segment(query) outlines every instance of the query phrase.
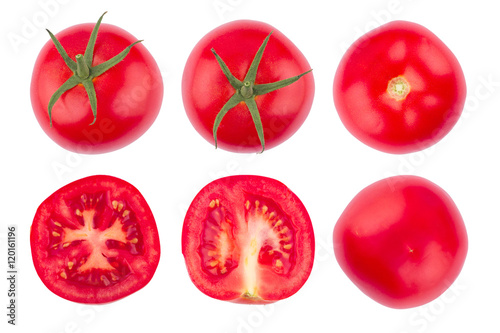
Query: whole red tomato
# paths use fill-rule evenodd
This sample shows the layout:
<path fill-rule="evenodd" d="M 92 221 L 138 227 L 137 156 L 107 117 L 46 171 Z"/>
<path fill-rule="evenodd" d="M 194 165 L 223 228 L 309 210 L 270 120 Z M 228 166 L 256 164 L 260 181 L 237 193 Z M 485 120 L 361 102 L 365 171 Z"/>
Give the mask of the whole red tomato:
<path fill-rule="evenodd" d="M 265 177 L 245 175 L 222 178 L 214 181 L 204 187 L 193 200 L 185 217 L 182 236 L 182 249 L 189 275 L 196 286 L 205 294 L 216 299 L 240 303 L 259 304 L 274 302 L 289 297 L 298 291 L 307 280 L 312 269 L 315 245 L 313 228 L 308 214 L 303 204 L 293 192 L 279 181 Z"/>
<path fill-rule="evenodd" d="M 45 44 L 39 54 L 33 71 L 31 85 L 31 100 L 35 115 L 41 127 L 50 138 L 65 149 L 80 153 L 103 153 L 119 149 L 129 144 L 141 136 L 153 123 L 159 112 L 163 96 L 163 83 L 159 69 L 150 52 L 129 33 L 122 29 L 108 24 L 100 24 L 102 15 L 97 24 L 82 24 L 73 26 L 62 31 Z M 116 55 L 121 55 L 122 61 L 117 61 Z M 61 44 L 61 51 L 56 46 L 57 42 Z M 66 52 L 68 58 L 62 58 Z"/>
<path fill-rule="evenodd" d="M 211 31 L 196 44 L 187 61 L 182 80 L 182 91 L 184 104 L 187 115 L 195 129 L 209 142 L 226 150 L 237 152 L 259 152 L 276 146 L 291 137 L 304 122 L 311 108 L 314 92 L 314 80 L 308 62 L 296 46 L 280 32 L 268 24 L 256 21 L 240 20 L 225 24 Z"/>
<path fill-rule="evenodd" d="M 459 63 L 454 55 L 440 39 L 427 29 L 418 24 L 402 21 L 393 21 L 369 32 L 356 41 L 343 56 L 336 73 L 333 88 L 335 105 L 341 120 L 347 129 L 362 142 L 371 147 L 387 153 L 406 153 L 418 151 L 433 145 L 444 137 L 452 128 L 460 117 L 466 99 L 466 85 L 464 75 Z"/>
<path fill-rule="evenodd" d="M 142 288 L 151 280 L 158 265 L 160 254 L 159 237 L 154 217 L 145 199 L 137 189 L 123 180 L 111 176 L 99 175 L 80 179 L 61 188 L 44 200 L 37 210 L 31 229 L 31 250 L 34 266 L 40 278 L 47 288 L 60 297 L 74 302 L 98 304 L 111 302 L 129 295 Z"/>
<path fill-rule="evenodd" d="M 360 290 L 379 303 L 392 308 L 408 308 L 422 305 L 438 297 L 450 286 L 460 273 L 466 257 L 468 246 L 467 235 L 463 220 L 455 204 L 445 191 L 430 181 L 416 176 L 397 176 L 381 180 L 365 188 L 349 203 L 336 224 L 333 235 L 335 255 L 341 268 Z"/>

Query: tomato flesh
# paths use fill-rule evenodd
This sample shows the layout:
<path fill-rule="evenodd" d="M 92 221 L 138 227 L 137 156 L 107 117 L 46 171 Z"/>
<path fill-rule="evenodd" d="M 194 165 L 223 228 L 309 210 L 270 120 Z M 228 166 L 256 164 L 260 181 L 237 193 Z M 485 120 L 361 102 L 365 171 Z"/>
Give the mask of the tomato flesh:
<path fill-rule="evenodd" d="M 127 182 L 107 176 L 93 176 L 72 183 L 62 188 L 47 199 L 38 210 L 32 227 L 31 240 L 33 259 L 38 274 L 47 287 L 59 296 L 73 301 L 85 303 L 105 303 L 124 297 L 141 288 L 149 282 L 157 266 L 160 253 L 158 235 L 153 217 L 140 193 Z"/>
<path fill-rule="evenodd" d="M 288 297 L 299 289 L 305 282 L 312 267 L 314 252 L 314 237 L 311 223 L 303 205 L 283 184 L 271 179 L 255 176 L 239 176 L 220 179 L 206 186 L 194 200 L 186 216 L 183 234 L 183 251 L 190 276 L 197 287 L 210 296 L 219 299 L 245 303 L 265 303 Z M 259 187 L 267 184 L 269 193 L 262 193 Z M 288 192 L 284 198 L 282 191 Z"/>

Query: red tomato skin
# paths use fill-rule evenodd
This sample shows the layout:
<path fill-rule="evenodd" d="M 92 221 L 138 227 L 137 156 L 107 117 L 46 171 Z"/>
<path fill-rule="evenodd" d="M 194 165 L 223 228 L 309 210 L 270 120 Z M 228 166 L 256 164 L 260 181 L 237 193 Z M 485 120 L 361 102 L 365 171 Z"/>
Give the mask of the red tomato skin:
<path fill-rule="evenodd" d="M 103 74 L 93 80 L 97 98 L 97 118 L 94 124 L 90 125 L 94 119 L 87 93 L 81 84 L 64 93 L 52 108 L 52 124 L 51 128 L 48 112 L 48 104 L 52 95 L 73 73 L 66 65 L 50 39 L 40 51 L 33 70 L 31 85 L 31 100 L 36 118 L 44 131 L 51 139 L 65 149 L 79 153 L 96 154 L 110 152 L 124 147 L 137 139 L 148 130 L 157 117 L 162 103 L 163 95 L 163 83 L 160 71 L 153 57 L 142 43 L 136 44 L 122 61 Z M 138 39 L 126 31 L 113 25 L 101 23 L 94 51 L 93 66 L 108 61 Z M 84 54 L 94 24 L 79 24 L 66 29 L 55 35 L 73 61 L 77 54 Z"/>
<path fill-rule="evenodd" d="M 426 28 L 415 23 L 403 21 L 393 21 L 365 34 L 350 47 L 341 60 L 334 79 L 334 102 L 341 120 L 350 133 L 368 146 L 387 153 L 400 154 L 415 152 L 426 148 L 440 141 L 454 126 L 462 113 L 466 96 L 466 84 L 464 74 L 456 57 L 440 39 Z M 403 75 L 410 84 L 410 91 L 404 100 L 397 101 L 389 97 L 387 90 L 389 80 Z"/>
<path fill-rule="evenodd" d="M 216 116 L 235 91 L 224 75 L 211 50 L 213 48 L 226 64 L 236 78 L 243 80 L 257 51 L 269 33 L 273 32 L 269 40 L 258 68 L 255 84 L 269 83 L 293 77 L 311 69 L 305 57 L 295 45 L 277 29 L 265 23 L 249 20 L 239 20 L 224 24 L 211 31 L 196 44 L 186 63 L 182 80 L 182 95 L 187 116 L 194 127 L 209 143 L 214 144 L 213 127 Z M 305 121 L 311 108 L 314 95 L 314 79 L 311 72 L 290 85 L 267 94 L 257 96 L 256 101 L 263 125 L 266 150 L 281 144 L 293 135 Z M 262 149 L 253 121 L 246 105 L 240 103 L 226 114 L 217 131 L 218 147 L 228 151 L 246 153 L 260 153 Z"/>
<path fill-rule="evenodd" d="M 35 269 L 43 284 L 51 291 L 60 297 L 73 302 L 88 304 L 104 304 L 113 302 L 128 296 L 145 287 L 151 280 L 158 266 L 161 253 L 159 236 L 154 217 L 149 206 L 140 192 L 131 184 L 121 179 L 106 175 L 96 175 L 77 180 L 62 187 L 52 194 L 41 203 L 36 212 L 30 232 L 30 241 L 32 258 Z M 54 275 L 61 267 L 55 265 L 59 259 L 49 255 L 48 251 L 50 240 L 48 225 L 53 214 L 66 217 L 70 220 L 70 213 L 65 205 L 69 199 L 83 192 L 99 191 L 107 188 L 113 197 L 126 196 L 129 204 L 141 218 L 142 232 L 146 246 L 142 258 L 135 260 L 129 258 L 134 274 L 112 287 L 106 288 L 96 288 L 68 283 Z"/>
<path fill-rule="evenodd" d="M 189 208 L 184 221 L 182 236 L 182 250 L 189 275 L 194 285 L 206 295 L 216 299 L 243 304 L 268 304 L 292 296 L 305 284 L 312 270 L 315 250 L 314 233 L 309 215 L 300 199 L 283 184 L 277 180 L 261 176 L 247 175 L 222 177 L 206 185 L 194 198 Z M 233 216 L 241 215 L 235 202 L 246 200 L 244 196 L 250 193 L 257 193 L 263 197 L 273 198 L 291 217 L 296 228 L 296 265 L 294 270 L 287 275 L 279 276 L 267 270 L 261 271 L 261 278 L 267 282 L 262 285 L 264 289 L 259 293 L 260 299 L 251 299 L 243 297 L 241 293 L 243 273 L 239 267 L 223 278 L 214 278 L 202 270 L 202 260 L 198 253 L 200 245 L 200 236 L 203 230 L 203 223 L 209 203 L 215 198 L 220 198 L 222 206 L 231 207 Z M 240 225 L 235 232 L 234 237 L 238 238 L 238 228 L 245 228 Z"/>
<path fill-rule="evenodd" d="M 349 204 L 340 217 L 334 229 L 333 238 L 336 259 L 344 272 L 361 291 L 379 303 L 391 308 L 410 308 L 425 304 L 440 296 L 455 281 L 463 266 L 467 254 L 468 244 L 467 234 L 463 220 L 458 209 L 449 195 L 441 188 L 426 179 L 414 176 L 397 176 L 378 181 L 362 190 Z"/>

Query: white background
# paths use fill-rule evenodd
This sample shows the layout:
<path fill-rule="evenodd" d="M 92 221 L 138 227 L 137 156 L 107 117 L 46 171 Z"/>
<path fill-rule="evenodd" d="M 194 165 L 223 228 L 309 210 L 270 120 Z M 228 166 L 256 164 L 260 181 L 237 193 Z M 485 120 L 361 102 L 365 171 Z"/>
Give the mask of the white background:
<path fill-rule="evenodd" d="M 371 332 L 398 333 L 500 331 L 498 320 L 500 271 L 498 258 L 500 162 L 499 158 L 500 54 L 498 11 L 494 1 L 371 0 L 357 1 L 278 1 L 262 0 L 122 1 L 26 0 L 3 2 L 0 12 L 1 35 L 0 168 L 0 331 L 17 332 L 196 332 Z M 311 215 L 316 235 L 316 261 L 310 278 L 301 290 L 290 298 L 265 307 L 239 305 L 211 299 L 196 289 L 189 279 L 181 252 L 181 230 L 185 212 L 195 194 L 211 180 L 231 174 L 258 174 L 275 178 L 285 183 L 300 197 Z M 145 135 L 124 149 L 103 155 L 77 155 L 64 150 L 50 140 L 40 128 L 33 114 L 29 97 L 31 73 L 38 52 L 49 39 L 45 27 L 56 33 L 76 23 L 93 22 L 107 9 L 103 22 L 120 26 L 141 40 L 157 60 L 164 79 L 165 94 L 160 116 Z M 242 18 L 261 20 L 274 26 L 292 40 L 302 51 L 312 66 L 316 84 L 315 100 L 310 115 L 299 131 L 287 142 L 260 155 L 241 155 L 213 149 L 191 126 L 183 109 L 180 86 L 184 64 L 195 43 L 208 31 L 228 21 Z M 453 287 L 436 301 L 422 307 L 405 310 L 393 310 L 374 302 L 359 291 L 342 272 L 334 257 L 331 238 L 334 225 L 346 205 L 358 191 L 375 181 L 395 174 L 416 174 L 427 178 L 441 186 L 452 196 L 462 213 L 468 230 L 470 246 L 464 269 Z M 430 149 L 409 155 L 391 155 L 376 151 L 357 141 L 341 124 L 333 104 L 332 85 L 334 74 L 343 52 L 359 35 L 385 22 L 398 19 L 409 20 L 424 25 L 442 39 L 459 59 L 467 79 L 468 97 L 462 118 L 446 138 Z M 29 228 L 38 205 L 55 190 L 69 182 L 92 174 L 110 174 L 127 180 L 140 190 L 150 205 L 156 218 L 162 246 L 160 265 L 152 281 L 142 290 L 122 300 L 104 306 L 86 306 L 67 301 L 52 294 L 40 281 L 32 264 L 29 243 Z M 6 234 L 8 224 L 18 225 L 18 327 L 7 326 Z M 8 39 L 23 38 L 23 44 L 15 45 Z"/>

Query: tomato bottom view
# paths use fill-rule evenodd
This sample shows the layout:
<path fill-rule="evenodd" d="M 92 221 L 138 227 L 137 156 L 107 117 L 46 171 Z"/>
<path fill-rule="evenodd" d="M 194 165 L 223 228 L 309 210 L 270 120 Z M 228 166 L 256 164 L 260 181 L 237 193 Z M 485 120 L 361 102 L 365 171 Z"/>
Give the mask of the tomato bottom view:
<path fill-rule="evenodd" d="M 377 302 L 392 308 L 410 308 L 425 304 L 440 296 L 455 281 L 463 266 L 468 248 L 468 238 L 463 220 L 456 206 L 448 194 L 435 184 L 423 178 L 412 176 L 397 176 L 378 181 L 362 190 L 348 205 L 337 222 L 333 235 L 335 255 L 340 266 L 346 274 L 359 289 Z"/>
<path fill-rule="evenodd" d="M 273 302 L 289 297 L 298 291 L 307 280 L 312 269 L 314 254 L 314 233 L 308 213 L 300 200 L 288 187 L 276 180 L 259 176 L 228 176 L 214 181 L 204 187 L 193 200 L 185 218 L 182 237 L 182 250 L 190 278 L 199 290 L 212 298 L 240 303 L 261 304 Z"/>
<path fill-rule="evenodd" d="M 404 21 L 392 21 L 367 33 L 352 44 L 340 62 L 335 75 L 333 90 L 335 107 L 342 122 L 348 131 L 366 145 L 386 153 L 401 154 L 419 151 L 429 147 L 444 138 L 451 130 L 460 118 L 466 99 L 466 83 L 464 74 L 458 60 L 449 48 L 439 38 L 426 28 L 416 23 Z"/>
<path fill-rule="evenodd" d="M 95 304 L 112 302 L 129 295 L 142 288 L 151 280 L 158 265 L 160 254 L 159 236 L 153 215 L 147 203 L 139 191 L 129 183 L 111 176 L 98 175 L 80 179 L 61 188 L 48 197 L 38 208 L 31 229 L 31 249 L 34 266 L 42 282 L 55 294 L 70 301 Z"/>

